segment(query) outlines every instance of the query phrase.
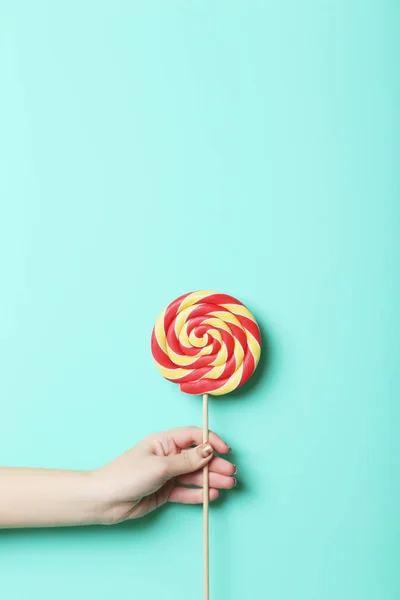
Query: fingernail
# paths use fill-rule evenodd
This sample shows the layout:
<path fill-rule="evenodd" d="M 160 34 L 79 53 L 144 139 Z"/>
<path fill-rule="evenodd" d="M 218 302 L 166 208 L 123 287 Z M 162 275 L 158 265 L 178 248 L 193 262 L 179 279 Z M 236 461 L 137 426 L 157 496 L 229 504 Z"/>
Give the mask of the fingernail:
<path fill-rule="evenodd" d="M 236 468 L 235 469 L 233 474 L 236 474 L 238 469 L 237 465 L 232 465 Z"/>
<path fill-rule="evenodd" d="M 198 449 L 200 453 L 203 458 L 206 458 L 212 454 L 213 450 L 212 446 L 208 443 L 203 443 L 205 444 L 200 445 Z"/>
<path fill-rule="evenodd" d="M 232 448 L 228 445 L 228 453 L 231 453 L 232 452 Z"/>
<path fill-rule="evenodd" d="M 237 484 L 237 480 L 238 479 L 234 478 L 234 488 Z"/>

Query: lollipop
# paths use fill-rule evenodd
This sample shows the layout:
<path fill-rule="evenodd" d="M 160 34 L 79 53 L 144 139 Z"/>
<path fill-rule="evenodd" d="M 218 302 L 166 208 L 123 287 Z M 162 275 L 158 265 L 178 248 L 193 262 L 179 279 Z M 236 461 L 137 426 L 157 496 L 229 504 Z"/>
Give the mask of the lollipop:
<path fill-rule="evenodd" d="M 231 296 L 211 291 L 196 291 L 179 297 L 168 305 L 157 320 L 152 333 L 151 348 L 158 369 L 165 378 L 180 385 L 180 389 L 187 394 L 203 395 L 203 442 L 208 442 L 208 394 L 219 396 L 235 390 L 248 380 L 253 373 L 258 363 L 261 350 L 261 341 L 259 328 L 251 312 L 239 301 Z M 208 570 L 208 503 L 209 499 L 208 465 L 204 467 L 203 478 L 204 550 L 204 599 L 209 600 Z"/>

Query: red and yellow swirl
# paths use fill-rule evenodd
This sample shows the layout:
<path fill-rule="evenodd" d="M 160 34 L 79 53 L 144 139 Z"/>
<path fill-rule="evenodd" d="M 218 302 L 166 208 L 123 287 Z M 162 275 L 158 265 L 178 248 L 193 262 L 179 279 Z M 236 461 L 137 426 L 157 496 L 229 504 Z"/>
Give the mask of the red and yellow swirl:
<path fill-rule="evenodd" d="M 182 296 L 170 303 L 157 320 L 152 333 L 151 348 L 158 369 L 165 378 L 180 385 L 181 390 L 189 394 L 203 394 L 222 395 L 230 392 L 242 385 L 253 373 L 258 363 L 261 350 L 261 340 L 259 328 L 251 312 L 239 301 L 231 296 L 211 291 L 196 291 Z"/>

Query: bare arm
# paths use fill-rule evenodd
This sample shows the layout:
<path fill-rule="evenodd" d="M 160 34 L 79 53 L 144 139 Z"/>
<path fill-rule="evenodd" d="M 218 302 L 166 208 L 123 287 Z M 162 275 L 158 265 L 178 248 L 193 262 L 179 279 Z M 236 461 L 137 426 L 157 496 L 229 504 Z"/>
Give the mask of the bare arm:
<path fill-rule="evenodd" d="M 19 468 L 0 468 L 0 528 L 61 526 L 91 524 L 100 522 L 102 509 L 101 495 L 91 472 Z"/>
<path fill-rule="evenodd" d="M 202 444 L 202 430 L 195 427 L 185 427 L 150 435 L 135 446 L 100 469 L 89 471 L 74 471 L 0 467 L 0 528 L 68 526 L 94 524 L 111 524 L 140 517 L 168 501 L 189 504 L 202 503 L 202 468 L 209 463 L 210 500 L 217 499 L 220 489 L 233 487 L 237 482 L 233 477 L 235 466 L 225 459 L 213 456 L 213 449 L 220 453 L 228 453 L 231 448 L 218 436 L 210 431 L 210 444 Z"/>

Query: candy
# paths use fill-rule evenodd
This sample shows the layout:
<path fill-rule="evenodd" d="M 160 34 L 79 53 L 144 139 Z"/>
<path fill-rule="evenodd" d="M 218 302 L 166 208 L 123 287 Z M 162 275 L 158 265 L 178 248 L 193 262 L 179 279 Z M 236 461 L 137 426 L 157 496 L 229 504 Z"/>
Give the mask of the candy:
<path fill-rule="evenodd" d="M 242 385 L 253 373 L 259 361 L 261 346 L 260 332 L 253 315 L 241 302 L 231 296 L 211 291 L 196 291 L 179 297 L 168 305 L 157 320 L 152 333 L 151 345 L 152 353 L 158 369 L 165 378 L 180 385 L 181 390 L 189 394 L 203 394 L 222 395 L 230 392 Z"/>

